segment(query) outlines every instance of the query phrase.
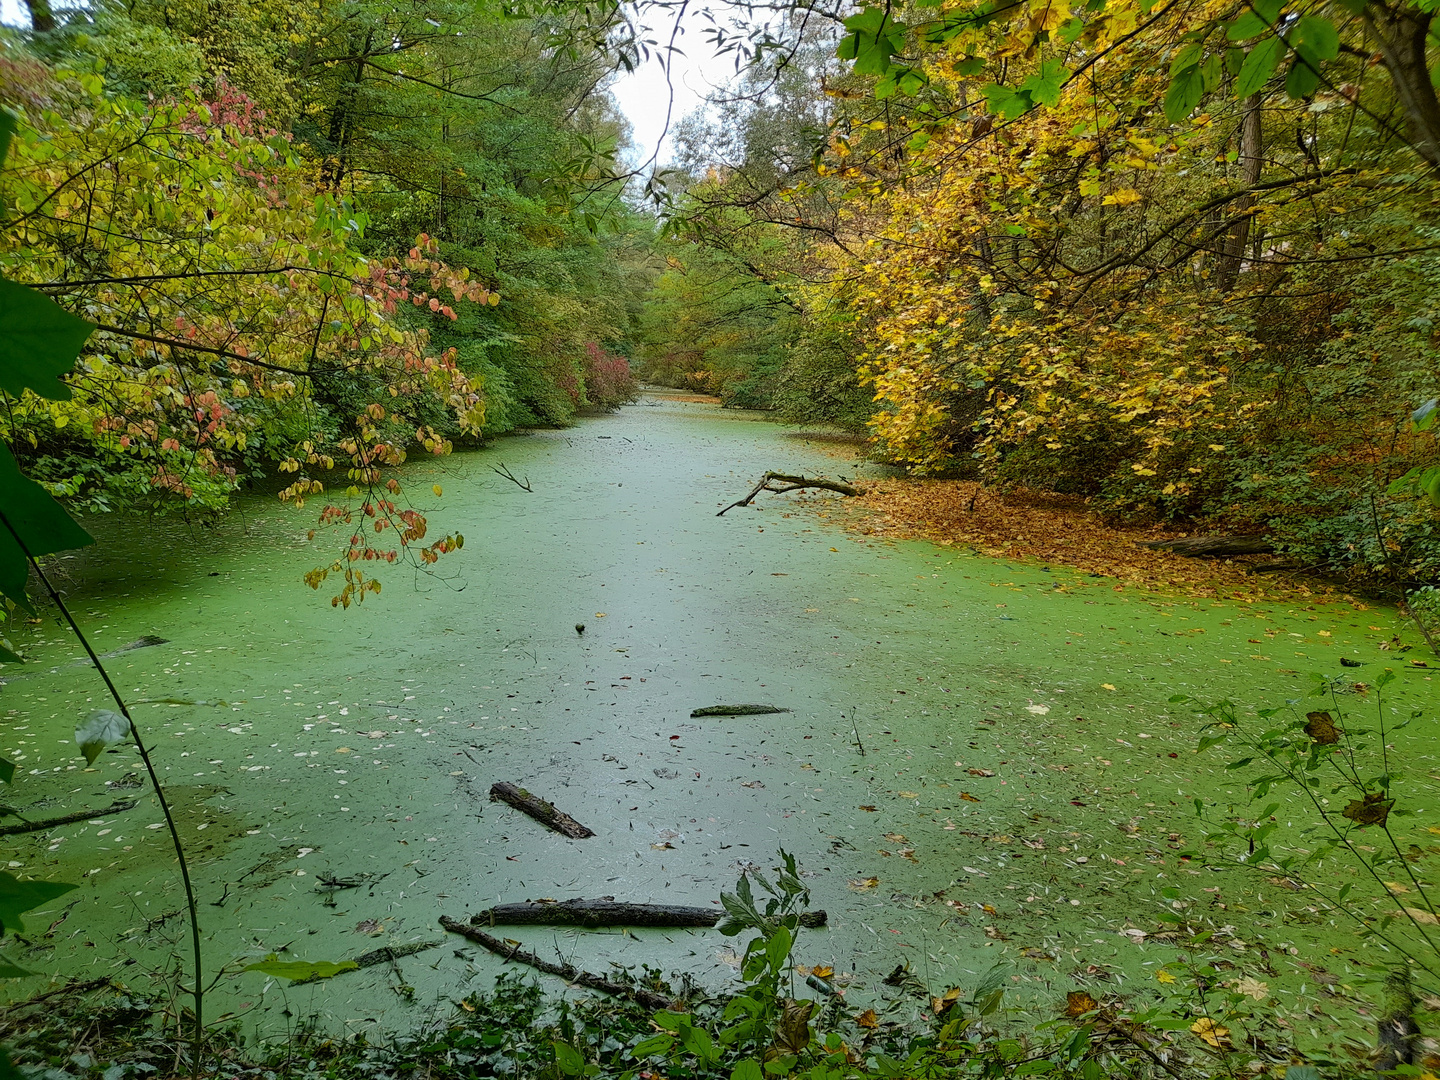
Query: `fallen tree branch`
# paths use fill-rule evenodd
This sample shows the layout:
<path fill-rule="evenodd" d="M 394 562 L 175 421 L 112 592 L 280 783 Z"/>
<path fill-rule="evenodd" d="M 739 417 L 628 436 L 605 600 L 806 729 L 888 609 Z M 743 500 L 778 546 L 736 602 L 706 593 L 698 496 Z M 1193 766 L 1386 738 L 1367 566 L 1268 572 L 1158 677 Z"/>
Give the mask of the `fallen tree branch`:
<path fill-rule="evenodd" d="M 1138 545 L 1156 550 L 1167 550 L 1186 557 L 1219 557 L 1273 553 L 1274 549 L 1270 539 L 1260 535 L 1198 537 L 1146 542 Z"/>
<path fill-rule="evenodd" d="M 618 996 L 627 997 L 649 1008 L 658 1009 L 675 1009 L 676 1003 L 662 995 L 634 986 L 622 984 L 579 969 L 568 963 L 556 963 L 544 960 L 534 954 L 522 949 L 519 943 L 506 942 L 487 933 L 477 927 L 459 922 L 446 916 L 441 916 L 439 922 L 444 929 L 462 936 L 509 960 L 515 960 L 550 974 L 556 975 L 574 984 Z"/>
<path fill-rule="evenodd" d="M 593 837 L 594 832 L 548 802 L 521 788 L 507 782 L 496 782 L 489 791 L 492 800 L 502 801 L 533 818 L 552 830 L 575 839 Z"/>
<path fill-rule="evenodd" d="M 36 821 L 23 822 L 22 824 L 0 827 L 0 836 L 6 836 L 24 834 L 89 820 L 133 809 L 138 804 L 138 800 L 122 800 L 101 811 L 87 810 Z"/>
<path fill-rule="evenodd" d="M 725 705 L 721 704 L 692 710 L 690 717 L 734 716 L 761 715 L 790 712 L 790 709 L 766 704 L 743 704 Z"/>
<path fill-rule="evenodd" d="M 679 927 L 713 927 L 724 915 L 723 910 L 690 906 L 619 902 L 609 898 L 595 899 L 574 899 L 558 903 L 524 902 L 497 905 L 471 916 L 473 925 L 562 925 L 592 928 L 612 926 Z M 827 912 L 820 910 L 800 915 L 800 925 L 811 928 L 824 927 L 828 920 Z"/>
<path fill-rule="evenodd" d="M 818 488 L 833 491 L 848 496 L 862 496 L 865 491 L 846 482 L 786 474 L 771 471 L 766 473 L 760 482 L 743 499 L 731 504 L 718 512 L 716 516 L 721 516 L 729 510 L 736 507 L 749 505 L 761 491 L 769 491 L 775 493 L 783 493 L 804 488 Z M 772 481 L 786 486 L 771 486 Z"/>
<path fill-rule="evenodd" d="M 523 490 L 529 492 L 533 491 L 527 476 L 523 482 L 515 476 L 502 461 L 499 467 L 491 466 L 492 471 L 514 483 Z"/>

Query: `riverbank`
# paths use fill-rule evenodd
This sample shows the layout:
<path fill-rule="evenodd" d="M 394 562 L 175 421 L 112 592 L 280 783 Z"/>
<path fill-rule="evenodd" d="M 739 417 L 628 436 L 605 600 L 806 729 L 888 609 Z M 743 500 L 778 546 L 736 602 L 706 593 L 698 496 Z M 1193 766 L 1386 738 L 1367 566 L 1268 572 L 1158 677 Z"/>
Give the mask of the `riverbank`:
<path fill-rule="evenodd" d="M 848 525 L 860 534 L 897 539 L 924 539 L 945 546 L 959 546 L 993 558 L 1037 560 L 1112 578 L 1133 586 L 1180 589 L 1202 598 L 1231 595 L 1266 596 L 1335 597 L 1338 591 L 1315 579 L 1286 574 L 1259 576 L 1256 569 L 1276 560 L 1269 556 L 1229 558 L 1189 558 L 1140 546 L 1148 542 L 1178 539 L 1191 534 L 1162 526 L 1122 526 L 1107 522 L 1080 498 L 1030 491 L 999 492 L 972 481 L 885 478 L 871 482 L 859 504 L 869 512 Z"/>

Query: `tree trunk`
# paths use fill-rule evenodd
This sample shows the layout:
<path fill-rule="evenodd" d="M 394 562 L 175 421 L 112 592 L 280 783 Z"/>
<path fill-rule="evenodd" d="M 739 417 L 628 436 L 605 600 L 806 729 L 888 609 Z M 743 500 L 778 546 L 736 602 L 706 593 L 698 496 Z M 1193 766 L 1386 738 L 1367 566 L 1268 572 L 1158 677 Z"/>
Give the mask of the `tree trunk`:
<path fill-rule="evenodd" d="M 56 28 L 56 21 L 49 0 L 25 0 L 31 19 L 33 33 L 42 34 L 48 33 Z"/>
<path fill-rule="evenodd" d="M 348 169 L 348 149 L 355 126 L 355 113 L 358 107 L 360 85 L 363 79 L 365 63 L 370 55 L 375 32 L 371 30 L 366 35 L 362 44 L 356 38 L 353 45 L 357 52 L 349 79 L 340 87 L 332 110 L 327 136 L 328 148 L 320 170 L 320 183 L 338 192 Z"/>
<path fill-rule="evenodd" d="M 1427 63 L 1427 42 L 1433 15 L 1410 7 L 1391 7 L 1373 3 L 1366 6 L 1364 19 L 1367 30 L 1378 44 L 1382 59 L 1407 116 L 1410 144 L 1432 169 L 1440 171 L 1440 105 Z"/>
<path fill-rule="evenodd" d="M 1251 229 L 1251 219 L 1256 200 L 1252 194 L 1245 194 L 1233 203 L 1233 223 L 1225 239 L 1216 279 L 1217 285 L 1221 292 L 1229 292 L 1234 288 Z M 1246 186 L 1253 188 L 1260 181 L 1263 150 L 1261 96 L 1255 93 L 1244 101 L 1240 130 L 1240 154 L 1243 180 Z"/>

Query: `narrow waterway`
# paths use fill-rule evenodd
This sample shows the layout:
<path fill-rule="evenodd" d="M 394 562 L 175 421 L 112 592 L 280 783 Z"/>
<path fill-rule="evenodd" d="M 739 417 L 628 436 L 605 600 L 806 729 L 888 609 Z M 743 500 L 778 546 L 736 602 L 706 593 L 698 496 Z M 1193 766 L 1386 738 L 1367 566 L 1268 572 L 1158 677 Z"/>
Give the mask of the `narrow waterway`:
<path fill-rule="evenodd" d="M 796 855 L 830 928 L 801 936 L 799 961 L 832 966 L 855 1000 L 893 991 L 880 982 L 900 964 L 936 993 L 1007 963 L 1015 1000 L 1053 1016 L 1068 990 L 1155 996 L 1155 971 L 1178 954 L 1157 915 L 1179 909 L 1218 931 L 1216 944 L 1239 974 L 1261 978 L 1300 1038 L 1322 1040 L 1350 1023 L 1347 1000 L 1328 996 L 1383 957 L 1310 894 L 1176 857 L 1199 840 L 1194 799 L 1219 818 L 1246 813 L 1246 795 L 1224 752 L 1194 754 L 1198 718 L 1170 697 L 1231 698 L 1245 709 L 1283 706 L 1353 657 L 1358 681 L 1404 663 L 1377 644 L 1413 637 L 1391 610 L 1351 603 L 1212 601 L 1148 593 L 1060 568 L 1007 563 L 926 544 L 882 542 L 839 529 L 782 495 L 715 517 L 769 468 L 850 474 L 851 466 L 780 427 L 701 404 L 651 400 L 616 414 L 408 468 L 413 491 L 443 485 L 430 521 L 467 541 L 429 576 L 393 568 L 381 596 L 343 613 L 301 584 L 302 574 L 340 550 L 339 534 L 305 539 L 315 514 L 256 497 L 212 532 L 175 523 L 96 521 L 98 547 L 57 561 L 74 609 L 103 652 L 151 634 L 168 640 L 109 661 L 119 686 L 134 698 L 219 702 L 136 706 L 176 801 L 198 881 L 205 946 L 216 984 L 212 1010 L 273 1033 L 306 1016 L 338 1031 L 392 1029 L 493 979 L 500 962 L 456 939 L 399 961 L 294 988 L 239 968 L 270 953 L 298 960 L 343 960 L 379 947 L 444 938 L 435 920 L 508 900 L 587 897 L 712 904 L 746 866 L 773 867 L 781 848 Z M 27 917 L 25 940 L 5 955 L 35 972 L 106 974 L 150 991 L 186 950 L 183 904 L 167 837 L 132 750 L 117 748 L 86 770 L 71 741 L 74 724 L 107 699 L 76 645 L 49 620 L 30 627 L 33 664 L 4 670 L 2 754 L 21 765 L 9 800 L 32 818 L 139 796 L 136 809 L 5 841 L 11 873 L 82 883 L 82 889 Z M 732 977 L 734 941 L 710 932 L 572 932 L 515 927 L 504 934 L 598 972 L 612 964 L 687 972 L 711 987 Z M 1411 831 L 1420 846 L 1435 818 L 1435 740 L 1425 719 L 1404 733 Z M 566 840 L 486 796 L 497 779 L 531 788 L 595 830 L 593 839 Z M 1357 709 L 1406 717 L 1435 699 L 1428 669 L 1405 668 L 1377 707 L 1373 693 L 1350 694 Z M 692 720 L 692 708 L 735 702 L 775 703 L 787 714 Z M 491 471 L 501 462 L 534 488 L 528 493 Z M 326 875 L 364 883 L 355 889 L 316 889 Z"/>

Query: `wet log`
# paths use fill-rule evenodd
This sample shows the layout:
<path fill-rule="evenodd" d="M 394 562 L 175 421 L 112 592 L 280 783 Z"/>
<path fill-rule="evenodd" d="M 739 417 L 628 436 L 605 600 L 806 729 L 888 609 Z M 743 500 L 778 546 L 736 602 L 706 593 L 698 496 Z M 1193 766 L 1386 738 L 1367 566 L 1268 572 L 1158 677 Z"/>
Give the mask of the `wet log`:
<path fill-rule="evenodd" d="M 561 925 L 594 928 L 613 926 L 672 927 L 713 927 L 724 915 L 720 909 L 689 906 L 619 902 L 609 898 L 595 899 L 574 899 L 558 903 L 523 902 L 496 905 L 472 916 L 471 923 L 479 925 Z M 811 928 L 826 926 L 828 918 L 824 910 L 802 913 L 799 924 Z"/>
<path fill-rule="evenodd" d="M 20 824 L 0 827 L 0 836 L 8 836 L 36 832 L 98 818 L 132 809 L 138 804 L 138 800 L 123 800 L 112 803 L 109 807 L 102 810 L 87 810 L 35 821 L 27 821 Z"/>
<path fill-rule="evenodd" d="M 823 478 L 814 478 L 771 471 L 766 473 L 760 482 L 742 499 L 725 507 L 715 516 L 723 516 L 729 509 L 749 505 L 761 491 L 769 491 L 773 493 L 783 493 L 804 488 L 815 488 L 833 491 L 848 496 L 860 496 L 865 494 L 864 490 L 843 481 L 834 481 Z M 771 486 L 777 484 L 783 486 Z"/>
<path fill-rule="evenodd" d="M 1156 550 L 1164 550 L 1188 557 L 1222 557 L 1274 553 L 1273 545 L 1267 537 L 1260 535 L 1198 537 L 1146 542 L 1139 545 Z"/>
<path fill-rule="evenodd" d="M 514 960 L 550 974 L 557 975 L 570 983 L 617 996 L 627 997 L 651 1009 L 676 1009 L 676 1003 L 661 995 L 640 987 L 618 983 L 595 974 L 578 969 L 573 964 L 549 962 L 521 948 L 520 943 L 503 941 L 476 927 L 441 915 L 439 924 L 446 930 L 460 935 L 509 961 Z"/>
<path fill-rule="evenodd" d="M 507 782 L 496 782 L 489 791 L 492 800 L 502 801 L 533 818 L 554 831 L 571 838 L 586 838 L 594 836 L 594 832 L 548 802 L 521 788 Z"/>
<path fill-rule="evenodd" d="M 790 712 L 790 709 L 766 704 L 742 704 L 726 705 L 725 704 L 694 709 L 689 715 L 693 718 L 702 717 L 763 715 Z"/>

